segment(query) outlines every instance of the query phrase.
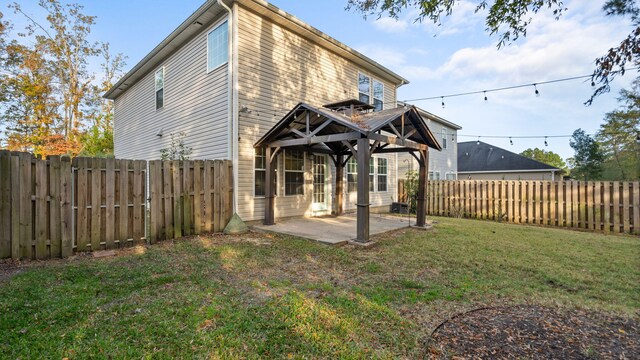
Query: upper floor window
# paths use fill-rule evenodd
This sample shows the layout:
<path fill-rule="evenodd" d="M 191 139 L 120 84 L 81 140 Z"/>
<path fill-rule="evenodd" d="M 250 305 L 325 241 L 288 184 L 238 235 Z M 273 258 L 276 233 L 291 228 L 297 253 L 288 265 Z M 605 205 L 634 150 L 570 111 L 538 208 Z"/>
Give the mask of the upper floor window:
<path fill-rule="evenodd" d="M 163 108 L 164 104 L 164 96 L 163 92 L 164 86 L 164 68 L 161 68 L 155 72 L 155 94 L 156 110 Z"/>
<path fill-rule="evenodd" d="M 379 111 L 383 110 L 384 98 L 384 85 L 381 81 L 373 80 L 373 104 L 371 104 L 375 107 L 374 111 Z"/>
<path fill-rule="evenodd" d="M 447 133 L 445 128 L 444 127 L 441 131 L 442 144 L 442 148 L 445 149 L 447 149 Z"/>
<path fill-rule="evenodd" d="M 370 104 L 371 82 L 371 81 L 370 77 L 360 73 L 359 76 L 358 82 L 359 100 L 367 104 Z"/>
<path fill-rule="evenodd" d="M 207 72 L 217 68 L 228 61 L 228 25 L 226 21 L 208 33 L 207 38 Z"/>
<path fill-rule="evenodd" d="M 358 76 L 358 92 L 360 101 L 374 106 L 374 111 L 378 111 L 383 110 L 384 106 L 384 84 L 380 81 L 373 79 L 365 74 L 359 73 Z"/>

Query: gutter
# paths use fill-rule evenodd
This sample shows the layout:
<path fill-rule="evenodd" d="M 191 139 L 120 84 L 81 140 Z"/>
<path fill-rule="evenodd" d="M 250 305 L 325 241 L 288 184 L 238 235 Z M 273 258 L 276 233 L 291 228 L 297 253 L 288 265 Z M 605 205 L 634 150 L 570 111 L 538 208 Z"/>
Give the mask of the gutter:
<path fill-rule="evenodd" d="M 234 215 L 237 211 L 238 175 L 238 146 L 237 142 L 238 136 L 238 128 L 236 119 L 234 115 L 233 104 L 234 67 L 234 24 L 233 11 L 221 0 L 217 0 L 217 3 L 227 11 L 228 15 L 227 23 L 228 29 L 228 60 L 227 64 L 228 70 L 228 84 L 227 88 L 228 96 L 228 104 L 227 108 L 229 128 L 228 134 L 228 143 L 229 157 L 232 161 L 233 177 L 233 191 L 232 212 Z"/>

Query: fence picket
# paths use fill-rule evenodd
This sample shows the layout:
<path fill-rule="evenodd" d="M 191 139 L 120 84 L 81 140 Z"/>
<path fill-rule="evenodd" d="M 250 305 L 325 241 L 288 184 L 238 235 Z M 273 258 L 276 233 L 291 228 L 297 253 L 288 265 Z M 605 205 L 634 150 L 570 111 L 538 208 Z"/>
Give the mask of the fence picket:
<path fill-rule="evenodd" d="M 47 174 L 47 162 L 40 159 L 36 159 L 35 198 L 36 205 L 35 210 L 35 259 L 44 259 L 49 258 L 49 253 L 47 245 L 48 220 L 47 211 L 47 197 L 48 193 Z"/>
<path fill-rule="evenodd" d="M 632 208 L 633 216 L 632 214 L 633 222 L 633 233 L 639 235 L 640 235 L 640 183 L 634 181 L 633 186 L 632 197 Z"/>
<path fill-rule="evenodd" d="M 115 226 L 111 225 L 115 223 L 115 182 L 116 184 L 115 175 L 116 174 L 115 167 L 115 159 L 113 158 L 106 159 L 105 172 L 105 194 L 106 196 L 105 201 L 106 205 L 105 212 L 105 223 L 107 224 L 105 230 L 105 239 L 106 247 L 110 249 L 114 247 L 115 237 Z"/>
<path fill-rule="evenodd" d="M 12 238 L 11 229 L 11 179 L 12 175 L 11 168 L 11 159 L 10 152 L 5 150 L 0 150 L 0 258 L 6 258 L 11 256 L 11 242 Z"/>
<path fill-rule="evenodd" d="M 11 234 L 10 243 L 10 255 L 12 259 L 19 260 L 21 256 L 21 251 L 20 247 L 21 243 L 21 234 L 20 234 L 22 227 L 20 223 L 21 207 L 21 191 L 23 186 L 27 186 L 21 182 L 20 171 L 20 158 L 17 156 L 11 156 L 11 187 L 10 191 L 11 195 L 11 219 L 10 230 Z"/>
<path fill-rule="evenodd" d="M 61 201 L 60 194 L 61 160 L 59 156 L 51 156 L 49 159 L 49 193 L 50 197 L 49 206 L 49 222 L 50 256 L 57 258 L 62 257 L 61 246 L 61 235 L 60 228 L 61 222 L 60 203 Z"/>

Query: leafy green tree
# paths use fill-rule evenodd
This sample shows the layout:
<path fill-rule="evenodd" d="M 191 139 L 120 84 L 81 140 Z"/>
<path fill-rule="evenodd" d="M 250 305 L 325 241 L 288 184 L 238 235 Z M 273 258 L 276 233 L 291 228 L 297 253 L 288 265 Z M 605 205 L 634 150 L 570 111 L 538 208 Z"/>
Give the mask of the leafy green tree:
<path fill-rule="evenodd" d="M 559 19 L 567 10 L 562 0 L 476 0 L 476 13 L 489 9 L 485 19 L 486 29 L 491 35 L 497 34 L 499 38 L 497 46 L 499 48 L 527 35 L 527 29 L 532 21 L 532 15 L 539 13 L 547 13 Z M 592 82 L 599 84 L 595 89 L 593 94 L 586 104 L 591 104 L 595 97 L 610 90 L 610 82 L 619 74 L 623 74 L 627 68 L 629 63 L 632 68 L 640 63 L 640 8 L 635 0 L 603 0 L 603 10 L 606 15 L 626 17 L 630 18 L 633 28 L 626 38 L 622 40 L 618 46 L 610 49 L 607 53 L 595 61 L 596 67 L 592 75 Z M 451 0 L 347 0 L 346 9 L 358 12 L 366 16 L 371 15 L 379 17 L 386 16 L 398 19 L 401 13 L 413 9 L 418 11 L 415 21 L 421 22 L 426 19 L 440 26 L 442 18 L 451 15 L 459 1 Z"/>
<path fill-rule="evenodd" d="M 620 108 L 605 115 L 605 123 L 601 125 L 599 130 L 596 135 L 596 139 L 601 145 L 605 157 L 605 161 L 603 165 L 603 178 L 611 180 L 640 180 L 640 145 L 637 141 L 638 134 L 640 134 L 640 78 L 634 82 L 631 90 L 623 90 L 618 100 L 624 105 Z"/>
<path fill-rule="evenodd" d="M 557 154 L 551 151 L 546 151 L 542 149 L 536 148 L 533 149 L 529 148 L 519 154 L 526 157 L 546 164 L 555 167 L 564 171 L 565 173 L 567 170 L 567 166 L 564 160 Z"/>
<path fill-rule="evenodd" d="M 602 164 L 604 160 L 604 156 L 598 143 L 582 129 L 578 129 L 574 131 L 570 140 L 570 146 L 574 149 L 575 153 L 574 157 L 570 161 L 572 165 L 571 176 L 580 180 L 598 180 L 602 173 Z"/>

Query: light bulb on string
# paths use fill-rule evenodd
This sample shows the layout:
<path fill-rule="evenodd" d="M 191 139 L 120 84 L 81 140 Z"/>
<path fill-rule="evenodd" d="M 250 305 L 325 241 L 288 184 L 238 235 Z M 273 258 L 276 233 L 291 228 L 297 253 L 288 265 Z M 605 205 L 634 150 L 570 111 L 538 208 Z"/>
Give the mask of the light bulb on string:
<path fill-rule="evenodd" d="M 486 91 L 484 91 L 484 101 L 487 102 L 488 100 L 486 93 Z"/>
<path fill-rule="evenodd" d="M 513 141 L 511 137 L 509 137 L 510 145 L 514 146 L 513 145 Z"/>
<path fill-rule="evenodd" d="M 478 137 L 477 144 L 478 146 L 480 143 L 480 137 Z"/>
<path fill-rule="evenodd" d="M 445 108 L 445 104 L 442 96 L 441 99 L 441 105 L 443 109 Z"/>
<path fill-rule="evenodd" d="M 538 97 L 540 96 L 540 93 L 538 89 L 537 88 L 537 84 L 534 83 L 533 85 L 535 90 L 535 94 L 537 98 Z"/>
<path fill-rule="evenodd" d="M 548 146 L 547 137 L 548 136 L 545 136 L 544 145 L 547 146 Z"/>

